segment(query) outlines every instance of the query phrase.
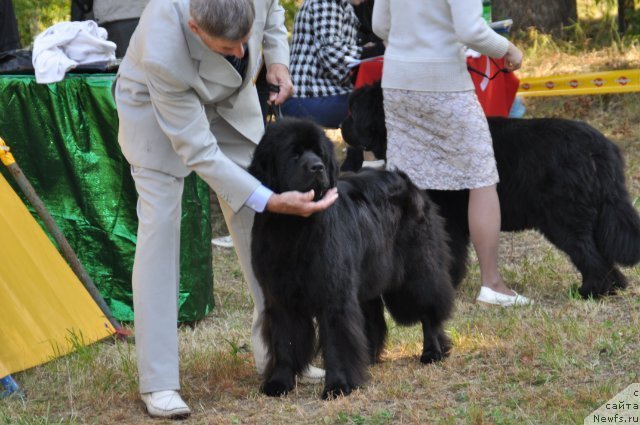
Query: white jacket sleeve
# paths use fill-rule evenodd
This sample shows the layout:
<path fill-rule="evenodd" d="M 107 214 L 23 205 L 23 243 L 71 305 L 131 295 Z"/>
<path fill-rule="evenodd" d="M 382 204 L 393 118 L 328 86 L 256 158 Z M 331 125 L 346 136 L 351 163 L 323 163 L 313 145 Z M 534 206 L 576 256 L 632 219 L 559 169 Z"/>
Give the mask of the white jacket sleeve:
<path fill-rule="evenodd" d="M 384 41 L 388 41 L 389 32 L 390 28 L 390 11 L 389 0 L 375 0 L 372 16 L 372 29 L 374 33 Z"/>
<path fill-rule="evenodd" d="M 506 54 L 509 43 L 507 39 L 493 31 L 482 17 L 482 2 L 479 0 L 447 0 L 450 6 L 454 28 L 457 36 L 460 42 L 470 48 L 490 57 L 497 58 L 501 58 Z"/>
<path fill-rule="evenodd" d="M 186 167 L 200 175 L 206 170 L 207 178 L 204 178 L 214 190 L 227 201 L 236 212 L 260 184 L 258 180 L 224 154 L 220 148 L 217 140 L 210 129 L 210 124 L 203 106 L 195 92 L 176 75 L 173 74 L 169 66 L 152 61 L 146 60 L 142 62 L 145 69 L 146 82 L 155 117 L 164 134 L 169 138 L 174 150 L 179 156 Z"/>

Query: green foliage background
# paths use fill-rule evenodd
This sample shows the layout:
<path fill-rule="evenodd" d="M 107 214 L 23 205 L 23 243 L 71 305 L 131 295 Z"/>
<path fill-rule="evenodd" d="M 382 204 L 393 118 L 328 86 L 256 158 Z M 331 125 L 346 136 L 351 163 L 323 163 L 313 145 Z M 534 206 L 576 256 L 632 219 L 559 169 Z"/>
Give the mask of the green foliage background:
<path fill-rule="evenodd" d="M 22 48 L 30 45 L 37 34 L 53 24 L 64 21 L 70 20 L 71 0 L 12 0 L 16 15 Z"/>
<path fill-rule="evenodd" d="M 26 47 L 30 45 L 37 34 L 53 24 L 64 21 L 70 20 L 71 0 L 12 0 L 16 14 L 21 42 L 22 47 Z M 287 28 L 291 31 L 293 24 L 293 20 L 302 0 L 281 0 L 280 3 L 285 10 Z"/>
<path fill-rule="evenodd" d="M 286 25 L 291 33 L 293 26 L 293 22 L 295 15 L 301 4 L 303 0 L 280 0 L 280 4 L 285 10 L 285 21 Z"/>
<path fill-rule="evenodd" d="M 12 0 L 16 12 L 22 47 L 28 47 L 36 35 L 48 27 L 58 22 L 70 20 L 71 0 Z M 587 32 L 581 36 L 590 38 L 603 39 L 609 42 L 614 36 L 617 29 L 616 12 L 617 0 L 589 0 L 578 3 L 582 5 L 582 13 L 588 16 L 580 16 L 581 19 L 588 18 L 589 12 L 594 9 L 598 9 L 602 11 L 595 23 L 588 28 L 574 25 L 566 28 L 563 34 L 564 38 L 572 39 L 576 38 L 576 32 Z M 640 0 L 634 0 L 635 10 L 628 11 L 629 17 L 629 26 L 626 37 L 636 37 L 640 32 Z M 286 16 L 286 26 L 291 32 L 295 15 L 303 0 L 280 0 L 280 3 L 285 10 Z M 602 32 L 606 33 L 603 37 Z"/>

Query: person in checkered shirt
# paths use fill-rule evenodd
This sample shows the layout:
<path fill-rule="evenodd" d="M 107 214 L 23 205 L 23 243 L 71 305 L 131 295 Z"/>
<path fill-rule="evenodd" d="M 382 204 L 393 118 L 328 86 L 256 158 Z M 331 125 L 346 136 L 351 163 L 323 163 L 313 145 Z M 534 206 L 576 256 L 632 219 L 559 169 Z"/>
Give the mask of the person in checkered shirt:
<path fill-rule="evenodd" d="M 311 119 L 326 128 L 338 128 L 348 111 L 348 97 L 353 88 L 351 69 L 348 65 L 354 61 L 384 54 L 384 45 L 380 42 L 369 42 L 363 46 L 358 45 L 358 33 L 361 25 L 353 7 L 367 0 L 305 0 L 295 17 L 291 52 L 290 71 L 296 92 L 281 108 L 284 115 Z"/>

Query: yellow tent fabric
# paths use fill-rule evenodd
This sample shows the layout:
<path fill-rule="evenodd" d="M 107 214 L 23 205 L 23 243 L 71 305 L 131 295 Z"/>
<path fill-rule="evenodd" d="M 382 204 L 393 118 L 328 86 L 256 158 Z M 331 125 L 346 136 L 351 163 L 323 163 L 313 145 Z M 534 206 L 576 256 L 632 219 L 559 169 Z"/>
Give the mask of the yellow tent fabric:
<path fill-rule="evenodd" d="M 69 353 L 79 344 L 86 345 L 114 334 L 115 330 L 39 225 L 31 215 L 4 177 L 0 176 L 0 377 L 32 367 Z"/>

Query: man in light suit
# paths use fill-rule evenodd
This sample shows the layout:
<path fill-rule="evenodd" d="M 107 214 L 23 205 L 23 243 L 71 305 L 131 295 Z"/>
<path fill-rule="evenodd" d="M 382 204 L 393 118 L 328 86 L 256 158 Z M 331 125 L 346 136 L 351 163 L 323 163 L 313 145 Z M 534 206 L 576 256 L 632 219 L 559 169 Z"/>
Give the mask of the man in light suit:
<path fill-rule="evenodd" d="M 270 101 L 280 104 L 294 92 L 288 71 L 288 52 L 283 10 L 276 0 L 151 0 L 144 11 L 119 70 L 115 86 L 115 95 L 119 118 L 119 141 L 124 155 L 130 164 L 138 195 L 138 235 L 132 280 L 134 301 L 136 345 L 141 396 L 150 415 L 175 418 L 189 415 L 190 410 L 179 395 L 177 316 L 177 297 L 179 281 L 179 240 L 183 178 L 193 171 L 206 181 L 217 194 L 254 302 L 252 344 L 258 372 L 264 372 L 268 356 L 260 334 L 263 297 L 252 270 L 250 258 L 250 234 L 254 212 L 269 211 L 305 216 L 329 207 L 337 198 L 337 190 L 331 190 L 321 201 L 313 202 L 313 193 L 290 192 L 274 194 L 246 171 L 254 149 L 265 130 L 253 78 L 258 74 L 262 55 L 267 67 L 267 81 L 280 87 L 279 93 L 272 93 Z"/>

